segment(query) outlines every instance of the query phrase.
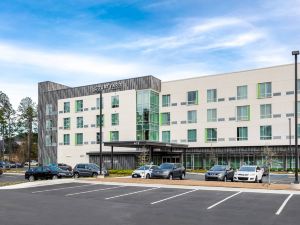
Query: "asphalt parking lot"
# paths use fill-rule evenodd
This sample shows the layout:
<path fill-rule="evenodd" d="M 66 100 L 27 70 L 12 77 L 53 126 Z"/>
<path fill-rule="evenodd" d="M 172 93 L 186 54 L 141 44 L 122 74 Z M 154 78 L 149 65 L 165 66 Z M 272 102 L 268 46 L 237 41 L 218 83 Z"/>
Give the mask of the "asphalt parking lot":
<path fill-rule="evenodd" d="M 219 190 L 201 190 L 193 187 L 185 188 L 178 188 L 154 186 L 126 186 L 119 184 L 109 184 L 69 183 L 14 190 L 0 190 L 1 207 L 0 212 L 0 224 L 12 224 L 51 225 L 55 224 L 66 225 L 95 225 L 103 224 L 107 225 L 128 224 L 132 225 L 151 224 L 182 224 L 186 225 L 195 224 L 215 225 L 220 224 L 228 225 L 239 224 L 262 224 L 267 225 L 298 224 L 300 219 L 299 208 L 300 195 L 296 194 L 276 192 L 269 193 L 249 192 L 229 189 Z"/>
<path fill-rule="evenodd" d="M 24 174 L 15 174 L 5 173 L 1 175 L 0 178 L 0 183 L 3 182 L 21 182 L 25 181 L 24 176 Z"/>

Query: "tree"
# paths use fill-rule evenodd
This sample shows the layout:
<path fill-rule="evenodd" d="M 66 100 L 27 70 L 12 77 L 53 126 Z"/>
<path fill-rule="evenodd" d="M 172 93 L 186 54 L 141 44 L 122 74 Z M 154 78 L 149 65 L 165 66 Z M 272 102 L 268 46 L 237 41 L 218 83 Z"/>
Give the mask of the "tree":
<path fill-rule="evenodd" d="M 32 149 L 32 137 L 33 127 L 36 128 L 37 126 L 37 108 L 36 103 L 34 103 L 30 97 L 27 97 L 22 99 L 18 108 L 19 116 L 18 120 L 19 119 L 18 123 L 19 133 L 23 133 L 27 134 L 27 141 L 28 159 L 30 162 L 30 156 Z"/>

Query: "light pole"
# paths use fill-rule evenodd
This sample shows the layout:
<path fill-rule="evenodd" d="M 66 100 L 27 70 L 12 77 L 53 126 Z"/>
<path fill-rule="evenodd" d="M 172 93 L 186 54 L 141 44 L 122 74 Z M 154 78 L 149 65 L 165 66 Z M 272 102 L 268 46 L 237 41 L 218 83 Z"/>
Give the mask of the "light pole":
<path fill-rule="evenodd" d="M 102 141 L 103 143 L 102 136 L 102 91 L 104 91 L 100 88 L 95 88 L 94 92 L 97 93 L 99 93 L 99 98 L 100 96 L 99 103 L 99 109 L 100 107 L 99 111 L 100 115 L 99 116 L 99 140 L 100 144 L 99 149 L 100 154 L 99 157 L 99 161 L 100 175 L 102 175 Z"/>
<path fill-rule="evenodd" d="M 298 126 L 298 107 L 297 101 L 298 103 L 298 95 L 297 78 L 297 56 L 299 55 L 299 51 L 292 51 L 292 55 L 296 56 L 295 57 L 295 179 L 294 183 L 297 184 L 299 184 L 298 175 L 298 140 L 298 134 L 297 130 Z"/>
<path fill-rule="evenodd" d="M 291 171 L 292 167 L 292 156 L 291 141 L 291 118 L 288 118 L 289 122 L 289 146 L 290 160 L 290 167 L 289 165 Z"/>

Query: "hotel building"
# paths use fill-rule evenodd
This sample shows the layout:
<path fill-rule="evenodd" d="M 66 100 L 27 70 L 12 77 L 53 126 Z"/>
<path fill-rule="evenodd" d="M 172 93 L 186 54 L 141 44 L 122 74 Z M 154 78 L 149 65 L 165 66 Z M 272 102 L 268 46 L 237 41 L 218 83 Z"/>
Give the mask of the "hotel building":
<path fill-rule="evenodd" d="M 243 164 L 265 164 L 267 156 L 272 156 L 272 167 L 280 169 L 294 167 L 294 93 L 294 65 L 283 65 L 272 67 L 222 74 L 189 78 L 163 82 L 154 76 L 147 76 L 77 87 L 70 87 L 48 81 L 39 83 L 38 88 L 39 98 L 38 102 L 39 128 L 39 161 L 44 164 L 51 163 L 66 163 L 73 166 L 77 163 L 88 162 L 99 162 L 100 124 L 102 122 L 103 157 L 103 164 L 109 168 L 133 168 L 143 161 L 150 161 L 156 164 L 163 162 L 183 162 L 188 169 L 208 168 L 214 163 L 223 164 L 229 164 L 236 169 Z M 103 92 L 101 102 L 97 89 Z M 102 117 L 98 112 L 102 105 Z M 292 145 L 290 149 L 290 140 Z"/>

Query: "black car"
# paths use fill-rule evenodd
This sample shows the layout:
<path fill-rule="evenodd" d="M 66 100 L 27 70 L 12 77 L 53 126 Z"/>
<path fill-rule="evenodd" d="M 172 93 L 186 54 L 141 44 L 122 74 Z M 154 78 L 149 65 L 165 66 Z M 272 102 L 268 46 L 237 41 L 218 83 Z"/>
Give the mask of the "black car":
<path fill-rule="evenodd" d="M 25 179 L 27 179 L 30 181 L 32 181 L 40 179 L 54 179 L 66 177 L 73 177 L 73 173 L 69 171 L 63 170 L 57 167 L 51 166 L 38 166 L 40 167 L 32 168 L 26 171 L 25 175 Z"/>
<path fill-rule="evenodd" d="M 214 165 L 210 170 L 205 173 L 205 180 L 207 181 L 211 180 L 218 181 L 229 181 L 227 180 L 233 181 L 234 174 L 234 170 L 227 165 Z"/>
<path fill-rule="evenodd" d="M 76 165 L 73 170 L 74 176 L 75 178 L 82 177 L 97 177 L 99 174 L 100 176 L 100 170 L 99 166 L 93 163 L 81 163 Z M 102 167 L 102 175 L 107 176 L 109 175 L 108 170 L 104 167 Z"/>
<path fill-rule="evenodd" d="M 184 179 L 186 174 L 185 169 L 180 163 L 162 163 L 158 168 L 153 170 L 151 176 L 151 178 L 158 178 L 171 179 L 171 180 L 175 178 Z"/>

